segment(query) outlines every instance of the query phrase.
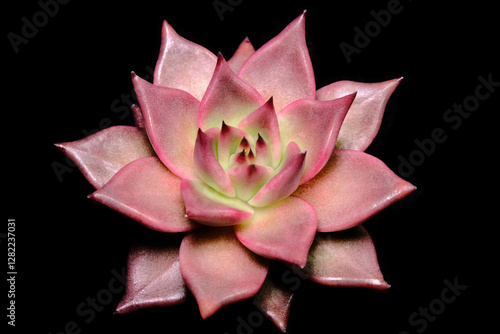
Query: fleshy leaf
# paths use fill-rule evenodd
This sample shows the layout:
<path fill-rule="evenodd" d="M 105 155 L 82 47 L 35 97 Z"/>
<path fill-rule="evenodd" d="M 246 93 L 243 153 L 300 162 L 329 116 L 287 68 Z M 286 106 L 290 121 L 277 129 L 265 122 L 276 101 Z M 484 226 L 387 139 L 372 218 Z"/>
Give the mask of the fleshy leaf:
<path fill-rule="evenodd" d="M 334 148 L 338 133 L 344 118 L 356 94 L 355 93 L 338 99 L 327 101 L 305 100 L 300 100 L 289 105 L 278 114 L 278 118 L 282 142 L 286 143 L 292 141 L 296 142 L 301 150 L 306 150 L 308 154 L 301 181 L 301 183 L 305 183 L 317 174 L 326 163 Z"/>
<path fill-rule="evenodd" d="M 163 87 L 154 85 L 142 79 L 133 73 L 132 79 L 144 118 L 145 126 L 151 143 L 161 161 L 175 174 L 181 178 L 190 177 L 194 177 L 196 174 L 193 163 L 193 151 L 197 133 L 197 128 L 196 124 L 199 102 L 191 95 L 183 91 L 176 89 Z"/>
<path fill-rule="evenodd" d="M 164 21 L 162 29 L 161 46 L 159 55 L 154 72 L 154 84 L 161 86 L 179 89 L 187 92 L 199 100 L 203 98 L 213 73 L 216 63 L 216 59 L 215 55 L 203 47 L 184 38 L 178 35 L 168 23 Z"/>
<path fill-rule="evenodd" d="M 281 156 L 281 143 L 279 126 L 277 116 L 273 104 L 273 98 L 271 97 L 266 103 L 243 119 L 238 125 L 239 128 L 250 134 L 256 139 L 260 135 L 268 145 L 271 152 L 272 162 L 272 166 L 275 167 L 279 164 Z"/>
<path fill-rule="evenodd" d="M 305 12 L 292 22 L 279 34 L 257 50 L 245 63 L 239 72 L 238 76 L 254 87 L 266 100 L 273 96 L 275 109 L 279 111 L 292 102 L 302 98 L 314 99 L 315 95 L 315 81 L 314 74 L 305 39 Z"/>
<path fill-rule="evenodd" d="M 391 287 L 385 281 L 380 270 L 374 245 L 371 238 L 366 230 L 361 226 L 344 231 L 325 234 L 317 234 L 310 251 L 308 262 L 304 270 L 312 281 L 329 286 L 373 288 L 374 289 L 383 290 Z"/>
<path fill-rule="evenodd" d="M 404 197 L 416 189 L 413 185 L 400 178 L 393 172 L 380 160 L 363 152 L 352 150 L 335 150 L 328 162 L 318 175 L 305 184 L 301 185 L 294 194 L 308 201 L 315 209 L 318 219 L 318 232 L 329 232 L 343 230 L 357 225 L 390 205 L 394 202 Z"/>
<path fill-rule="evenodd" d="M 199 129 L 195 144 L 193 160 L 194 160 L 195 169 L 200 179 L 216 190 L 229 197 L 235 197 L 235 191 L 230 179 L 217 159 L 216 151 L 217 137 L 205 133 Z M 215 133 L 216 128 L 211 128 L 210 131 Z"/>
<path fill-rule="evenodd" d="M 259 190 L 253 198 L 248 201 L 249 204 L 253 206 L 260 207 L 266 206 L 289 196 L 296 190 L 300 182 L 301 175 L 304 168 L 306 157 L 306 152 L 302 153 L 298 152 L 289 158 L 289 161 Z"/>
<path fill-rule="evenodd" d="M 269 263 L 244 247 L 235 236 L 233 228 L 207 228 L 187 234 L 182 241 L 180 249 L 180 269 L 186 284 L 197 300 L 202 318 L 207 318 L 225 305 L 246 299 L 255 295 L 261 287 L 267 275 Z"/>
<path fill-rule="evenodd" d="M 293 293 L 289 289 L 278 283 L 272 278 L 268 276 L 258 293 L 255 296 L 254 303 L 282 332 L 286 332 L 287 324 L 290 312 L 293 297 Z"/>
<path fill-rule="evenodd" d="M 146 134 L 137 127 L 127 126 L 115 126 L 103 130 L 77 141 L 61 143 L 55 145 L 72 159 L 76 164 L 88 181 L 97 189 L 101 187 L 105 184 L 125 165 L 135 160 L 145 157 L 155 155 L 154 151 L 150 144 Z"/>
<path fill-rule="evenodd" d="M 179 304 L 185 301 L 187 296 L 187 290 L 182 277 L 179 266 L 179 249 L 181 239 L 167 235 L 158 242 L 137 243 L 133 245 L 128 257 L 127 266 L 127 287 L 125 295 L 117 307 L 116 313 L 121 314 L 132 312 L 144 308 L 159 306 L 166 306 Z"/>
<path fill-rule="evenodd" d="M 227 62 L 230 67 L 233 71 L 233 72 L 237 74 L 243 65 L 246 61 L 255 51 L 253 46 L 247 36 L 236 50 L 234 54 Z"/>
<path fill-rule="evenodd" d="M 290 196 L 272 205 L 261 208 L 255 208 L 255 212 L 251 219 L 239 225 L 235 226 L 236 236 L 247 248 L 260 255 L 267 258 L 276 260 L 285 261 L 303 267 L 306 263 L 308 251 L 313 241 L 316 232 L 317 224 L 316 216 L 313 208 L 310 204 L 303 200 L 294 196 Z"/>
<path fill-rule="evenodd" d="M 107 183 L 103 187 L 92 193 L 89 197 L 115 210 L 136 220 L 152 229 L 164 232 L 181 232 L 190 230 L 199 226 L 186 218 L 184 206 L 180 190 L 181 179 L 176 176 L 165 167 L 157 157 L 146 157 L 128 164 L 124 167 Z"/>
<path fill-rule="evenodd" d="M 243 201 L 247 201 L 254 196 L 261 187 L 270 179 L 274 172 L 274 169 L 268 166 L 264 166 L 252 164 L 230 168 L 226 171 L 234 186 L 236 192 L 236 196 Z"/>
<path fill-rule="evenodd" d="M 186 208 L 186 217 L 206 225 L 215 226 L 226 226 L 240 223 L 250 219 L 253 214 L 253 208 L 249 205 L 237 198 L 230 198 L 223 195 L 216 191 L 201 180 L 193 179 L 183 179 L 181 183 L 181 192 Z"/>
<path fill-rule="evenodd" d="M 203 130 L 213 127 L 220 127 L 223 120 L 227 125 L 236 126 L 243 118 L 266 102 L 259 93 L 252 87 L 238 77 L 231 69 L 223 57 L 219 53 L 217 64 L 212 78 L 204 96 L 201 101 L 198 119 L 198 126 Z"/>
<path fill-rule="evenodd" d="M 273 165 L 272 164 L 272 160 L 270 150 L 265 140 L 258 133 L 258 138 L 255 145 L 256 154 L 257 156 L 255 162 L 257 164 L 269 166 Z"/>
<path fill-rule="evenodd" d="M 386 105 L 390 97 L 402 78 L 400 78 L 378 83 L 365 83 L 349 81 L 342 81 L 336 82 L 319 89 L 316 93 L 316 99 L 324 101 L 338 98 L 352 93 L 357 92 L 356 97 L 349 110 L 345 118 L 339 133 L 336 146 L 337 149 L 351 149 L 363 151 L 369 146 L 377 134 L 381 124 Z"/>

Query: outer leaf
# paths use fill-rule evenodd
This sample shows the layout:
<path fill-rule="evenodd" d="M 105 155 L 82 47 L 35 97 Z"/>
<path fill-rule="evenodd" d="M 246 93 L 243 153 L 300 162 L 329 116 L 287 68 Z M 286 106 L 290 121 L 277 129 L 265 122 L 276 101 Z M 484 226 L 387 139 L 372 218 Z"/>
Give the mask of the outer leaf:
<path fill-rule="evenodd" d="M 117 307 L 116 313 L 122 314 L 149 307 L 174 305 L 186 301 L 187 290 L 182 277 L 179 266 L 179 255 L 180 239 L 169 235 L 168 239 L 162 238 L 160 242 L 153 243 L 149 241 L 146 243 L 135 244 L 130 251 L 127 264 L 127 286 L 126 293 L 122 300 Z"/>
<path fill-rule="evenodd" d="M 216 59 L 215 55 L 206 49 L 178 35 L 168 23 L 164 21 L 162 29 L 162 33 L 160 53 L 156 65 L 154 75 L 154 84 L 157 85 L 179 89 L 187 92 L 200 101 L 204 94 L 212 76 L 216 63 Z"/>
<path fill-rule="evenodd" d="M 357 92 L 356 97 L 347 114 L 340 130 L 337 141 L 336 148 L 341 149 L 351 149 L 363 151 L 370 145 L 378 132 L 383 116 L 386 105 L 390 97 L 402 78 L 400 78 L 378 83 L 364 83 L 349 81 L 341 81 L 333 83 L 320 89 L 316 93 L 316 99 L 324 101 L 338 98 L 352 93 Z"/>
<path fill-rule="evenodd" d="M 201 101 L 198 119 L 198 125 L 203 131 L 212 127 L 220 127 L 223 121 L 228 125 L 236 126 L 242 119 L 260 106 L 266 102 L 262 97 L 255 89 L 239 78 L 231 69 L 220 53 L 219 55 L 216 68 L 205 95 Z"/>
<path fill-rule="evenodd" d="M 154 156 L 155 154 L 145 133 L 137 127 L 127 126 L 115 126 L 103 130 L 78 141 L 61 143 L 55 145 L 73 160 L 86 178 L 96 189 L 100 188 L 110 180 L 112 176 L 128 163 L 146 156 Z"/>
<path fill-rule="evenodd" d="M 248 59 L 239 72 L 238 76 L 257 89 L 257 90 L 266 100 L 273 96 L 275 109 L 279 111 L 292 102 L 302 98 L 314 99 L 315 93 L 315 83 L 314 74 L 307 47 L 305 37 L 305 11 L 284 29 L 281 33 L 261 47 Z"/>
<path fill-rule="evenodd" d="M 250 219 L 253 214 L 253 208 L 244 202 L 237 198 L 230 198 L 223 195 L 206 185 L 203 181 L 195 179 L 184 179 L 181 183 L 181 192 L 186 208 L 186 217 L 206 225 L 215 226 L 225 226 L 237 224 Z"/>
<path fill-rule="evenodd" d="M 335 100 L 328 101 L 300 100 L 288 106 L 278 114 L 278 118 L 281 134 L 282 142 L 286 143 L 293 141 L 297 143 L 301 150 L 306 150 L 308 154 L 301 181 L 301 183 L 305 183 L 317 174 L 326 163 L 334 148 L 338 133 L 344 118 L 356 94 L 355 93 Z"/>
<path fill-rule="evenodd" d="M 293 297 L 293 293 L 281 284 L 268 276 L 265 281 L 262 287 L 255 296 L 254 304 L 283 332 L 286 332 L 287 324 Z"/>
<path fill-rule="evenodd" d="M 335 150 L 327 164 L 316 177 L 299 187 L 294 194 L 308 201 L 315 209 L 318 219 L 318 232 L 329 232 L 343 230 L 355 226 L 398 200 L 403 198 L 417 188 L 395 175 L 381 160 L 362 152 L 351 150 Z"/>
<path fill-rule="evenodd" d="M 236 50 L 234 54 L 227 62 L 230 67 L 234 72 L 234 73 L 238 73 L 241 68 L 246 61 L 255 51 L 253 46 L 247 36 Z"/>
<path fill-rule="evenodd" d="M 346 231 L 324 234 L 317 235 L 311 248 L 309 259 L 304 271 L 309 274 L 309 279 L 318 283 L 331 286 L 372 288 L 374 289 L 383 290 L 390 287 L 384 280 L 378 264 L 375 248 L 371 239 L 368 233 L 361 225 L 357 227 Z"/>
<path fill-rule="evenodd" d="M 288 262 L 303 267 L 306 263 L 308 251 L 313 241 L 316 232 L 317 224 L 316 215 L 311 205 L 305 201 L 296 197 L 290 196 L 272 205 L 261 208 L 256 208 L 254 214 L 250 220 L 239 225 L 235 226 L 236 236 L 247 248 L 264 257 Z"/>
<path fill-rule="evenodd" d="M 180 191 L 180 185 L 181 179 L 173 174 L 155 157 L 147 157 L 135 161 L 122 168 L 109 182 L 92 194 L 89 197 L 115 210 L 136 220 L 152 229 L 164 232 L 181 232 L 190 230 L 199 226 L 186 218 L 184 206 Z"/>
<path fill-rule="evenodd" d="M 195 176 L 193 160 L 193 151 L 197 133 L 197 127 L 196 123 L 199 103 L 193 96 L 181 90 L 157 86 L 149 83 L 133 73 L 132 78 L 137 96 L 144 116 L 145 125 L 150 141 L 158 156 L 162 161 L 173 173 L 182 178 Z"/>
<path fill-rule="evenodd" d="M 235 236 L 232 228 L 204 228 L 197 232 L 187 234 L 183 240 L 180 249 L 180 269 L 185 282 L 197 300 L 202 318 L 207 318 L 215 312 L 222 306 L 249 298 L 256 294 L 265 280 L 268 270 L 268 261 L 257 256 L 244 247 Z"/>

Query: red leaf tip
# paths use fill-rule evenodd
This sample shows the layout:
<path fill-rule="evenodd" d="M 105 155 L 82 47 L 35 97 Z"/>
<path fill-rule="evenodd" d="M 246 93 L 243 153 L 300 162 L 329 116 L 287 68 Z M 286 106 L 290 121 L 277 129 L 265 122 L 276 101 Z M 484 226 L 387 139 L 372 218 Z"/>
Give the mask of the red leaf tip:
<path fill-rule="evenodd" d="M 228 127 L 224 120 L 223 119 L 221 129 L 221 133 L 224 133 L 225 134 L 229 132 L 230 130 L 229 125 Z"/>
<path fill-rule="evenodd" d="M 250 145 L 247 139 L 245 138 L 247 137 L 243 137 L 241 141 L 239 146 L 245 149 L 250 147 Z"/>

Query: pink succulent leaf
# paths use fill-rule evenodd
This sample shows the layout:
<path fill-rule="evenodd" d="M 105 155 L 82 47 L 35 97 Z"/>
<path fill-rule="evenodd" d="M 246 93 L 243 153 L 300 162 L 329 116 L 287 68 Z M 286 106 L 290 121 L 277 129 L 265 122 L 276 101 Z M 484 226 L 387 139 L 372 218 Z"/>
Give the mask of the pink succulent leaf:
<path fill-rule="evenodd" d="M 271 166 L 273 161 L 271 157 L 270 149 L 269 148 L 265 140 L 258 133 L 258 138 L 255 145 L 256 154 L 256 158 L 255 163 L 260 165 Z M 281 154 L 280 152 L 280 156 L 281 158 Z"/>
<path fill-rule="evenodd" d="M 283 31 L 260 48 L 251 56 L 250 56 L 241 69 L 238 76 L 257 89 L 258 92 L 266 99 L 274 96 L 274 105 L 277 111 L 279 111 L 289 104 L 299 99 L 314 99 L 315 95 L 315 81 L 314 74 L 305 39 L 305 11 L 286 27 Z"/>
<path fill-rule="evenodd" d="M 307 183 L 300 186 L 294 195 L 307 200 L 314 208 L 318 218 L 318 232 L 330 232 L 342 230 L 355 226 L 397 201 L 403 198 L 416 189 L 413 185 L 402 179 L 393 172 L 380 160 L 363 152 L 352 150 L 335 150 L 328 162 L 318 175 Z"/>
<path fill-rule="evenodd" d="M 146 157 L 132 162 L 126 165 L 101 188 L 94 192 L 89 197 L 117 211 L 138 221 L 151 229 L 163 232 L 182 232 L 194 229 L 199 226 L 185 217 L 185 210 L 180 190 L 181 179 L 172 173 L 155 157 Z"/>
<path fill-rule="evenodd" d="M 245 131 L 253 136 L 253 138 L 258 138 L 259 134 L 269 147 L 272 159 L 272 166 L 277 167 L 281 158 L 281 140 L 278 120 L 273 104 L 273 98 L 271 97 L 266 103 L 243 119 L 238 125 L 239 128 Z"/>
<path fill-rule="evenodd" d="M 286 332 L 287 325 L 293 298 L 293 293 L 287 288 L 278 283 L 276 283 L 274 279 L 268 276 L 261 288 L 254 298 L 254 303 L 282 332 Z"/>
<path fill-rule="evenodd" d="M 316 93 L 316 99 L 324 101 L 338 98 L 357 91 L 356 97 L 349 110 L 345 118 L 339 133 L 337 141 L 336 148 L 341 149 L 351 149 L 363 151 L 369 146 L 375 137 L 380 127 L 386 105 L 391 95 L 402 79 L 403 78 L 400 78 L 377 83 L 365 83 L 349 81 L 342 81 L 336 82 L 319 89 Z"/>
<path fill-rule="evenodd" d="M 189 177 L 194 177 L 196 174 L 193 163 L 193 155 L 194 145 L 197 134 L 197 127 L 196 125 L 199 102 L 191 95 L 181 90 L 163 87 L 154 85 L 142 79 L 133 73 L 132 79 L 144 118 L 145 125 L 150 141 L 158 156 L 161 160 L 173 173 L 182 178 Z"/>
<path fill-rule="evenodd" d="M 266 259 L 261 258 L 244 247 L 235 236 L 233 228 L 211 228 L 207 227 L 188 233 L 182 241 L 179 254 L 180 258 L 180 268 L 184 281 L 197 300 L 202 318 L 207 318 L 223 306 L 249 298 L 255 295 L 261 287 L 267 275 L 269 263 Z"/>
<path fill-rule="evenodd" d="M 179 264 L 179 249 L 181 239 L 169 235 L 168 239 L 162 238 L 161 242 L 156 242 L 138 243 L 132 246 L 128 257 L 127 266 L 127 287 L 125 295 L 117 307 L 116 313 L 121 314 L 132 312 L 141 309 L 150 307 L 175 305 L 184 302 L 187 298 L 187 290 L 180 271 Z"/>
<path fill-rule="evenodd" d="M 134 104 L 131 107 L 132 112 L 133 114 L 134 122 L 135 126 L 142 129 L 145 128 L 144 118 L 143 117 L 142 111 L 138 105 Z"/>
<path fill-rule="evenodd" d="M 237 198 L 229 198 L 216 191 L 201 180 L 195 179 L 183 179 L 181 183 L 181 189 L 182 197 L 184 201 L 186 209 L 185 215 L 189 218 L 203 224 L 211 226 L 225 226 L 234 225 L 245 221 L 251 218 L 254 210 L 251 206 Z"/>
<path fill-rule="evenodd" d="M 216 59 L 215 55 L 203 47 L 184 38 L 178 35 L 168 23 L 164 21 L 162 29 L 161 45 L 159 57 L 157 61 L 154 73 L 154 84 L 161 86 L 179 89 L 187 92 L 199 100 L 203 98 L 213 73 L 216 63 Z"/>
<path fill-rule="evenodd" d="M 357 93 L 354 93 L 331 101 L 299 100 L 289 105 L 278 114 L 278 118 L 282 142 L 286 143 L 292 141 L 298 144 L 301 150 L 306 150 L 308 153 L 301 181 L 301 184 L 306 182 L 312 178 L 321 170 L 328 160 L 334 148 L 338 133 L 344 118 Z"/>
<path fill-rule="evenodd" d="M 305 266 L 309 249 L 316 233 L 317 223 L 316 215 L 312 206 L 304 200 L 294 196 L 290 196 L 280 201 L 268 206 L 260 208 L 255 208 L 255 212 L 251 219 L 241 224 L 235 226 L 236 236 L 246 247 L 255 253 L 267 258 L 277 260 L 283 261 L 301 266 Z"/>
<path fill-rule="evenodd" d="M 237 167 L 230 168 L 226 171 L 234 186 L 236 192 L 236 196 L 243 201 L 247 201 L 253 197 L 257 192 L 273 175 L 274 169 L 268 166 L 250 164 Z"/>
<path fill-rule="evenodd" d="M 247 36 L 236 50 L 234 54 L 227 62 L 229 66 L 233 71 L 233 72 L 237 74 L 243 65 L 246 61 L 255 51 L 253 46 Z"/>
<path fill-rule="evenodd" d="M 211 187 L 229 197 L 235 197 L 235 191 L 230 179 L 217 159 L 216 150 L 217 138 L 209 133 L 215 133 L 216 128 L 210 128 L 208 134 L 199 129 L 195 144 L 193 160 L 194 160 L 194 164 L 198 177 Z"/>
<path fill-rule="evenodd" d="M 247 202 L 254 207 L 264 207 L 287 197 L 293 193 L 297 188 L 299 186 L 302 173 L 304 168 L 306 157 L 306 152 L 302 153 L 298 152 L 291 156 L 281 169 Z"/>
<path fill-rule="evenodd" d="M 138 159 L 149 156 L 154 156 L 155 153 L 149 142 L 148 138 L 144 131 L 136 127 L 128 126 L 115 126 L 103 130 L 80 140 L 71 142 L 59 143 L 55 145 L 72 159 L 89 182 L 97 189 L 98 189 L 108 182 L 122 167 L 131 162 Z"/>
<path fill-rule="evenodd" d="M 244 137 L 250 139 L 249 134 L 239 128 L 227 125 L 225 122 L 222 122 L 220 133 L 217 145 L 217 152 L 218 160 L 223 169 L 226 170 L 229 166 L 229 160 L 230 156 L 236 152 L 241 141 Z"/>
<path fill-rule="evenodd" d="M 391 287 L 384 279 L 380 270 L 374 245 L 372 240 L 367 231 L 361 225 L 344 231 L 325 234 L 321 233 L 317 234 L 310 251 L 308 262 L 304 270 L 309 275 L 309 279 L 318 283 L 330 286 L 371 288 L 381 290 Z"/>
<path fill-rule="evenodd" d="M 223 120 L 227 125 L 236 126 L 243 118 L 266 102 L 259 93 L 252 87 L 238 77 L 231 69 L 220 53 L 219 54 L 216 67 L 209 85 L 203 98 L 201 101 L 198 118 L 198 126 L 203 130 L 213 127 L 220 127 Z"/>

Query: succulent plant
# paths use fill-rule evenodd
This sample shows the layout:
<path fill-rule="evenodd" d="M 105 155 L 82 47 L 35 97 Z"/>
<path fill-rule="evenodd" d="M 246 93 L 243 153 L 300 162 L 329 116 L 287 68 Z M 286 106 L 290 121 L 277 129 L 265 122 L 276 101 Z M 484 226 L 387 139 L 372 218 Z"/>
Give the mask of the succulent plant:
<path fill-rule="evenodd" d="M 373 242 L 360 223 L 415 190 L 414 186 L 397 176 L 380 160 L 364 152 L 377 134 L 388 99 L 401 79 L 372 83 L 339 81 L 316 90 L 314 74 L 305 39 L 305 11 L 275 37 L 255 51 L 247 37 L 229 60 L 179 36 L 167 22 L 163 24 L 161 47 L 152 84 L 132 73 L 132 81 L 140 104 L 132 106 L 136 126 L 113 126 L 81 140 L 55 144 L 74 161 L 87 179 L 97 189 L 89 197 L 159 232 L 179 235 L 166 244 L 135 245 L 129 255 L 127 292 L 116 310 L 120 314 L 147 307 L 177 304 L 187 299 L 187 289 L 195 296 L 202 318 L 208 317 L 225 305 L 253 297 L 263 310 L 281 330 L 285 331 L 292 293 L 267 276 L 271 261 L 280 261 L 294 267 L 311 280 L 325 285 L 385 289 L 389 287 L 380 271 Z"/>

